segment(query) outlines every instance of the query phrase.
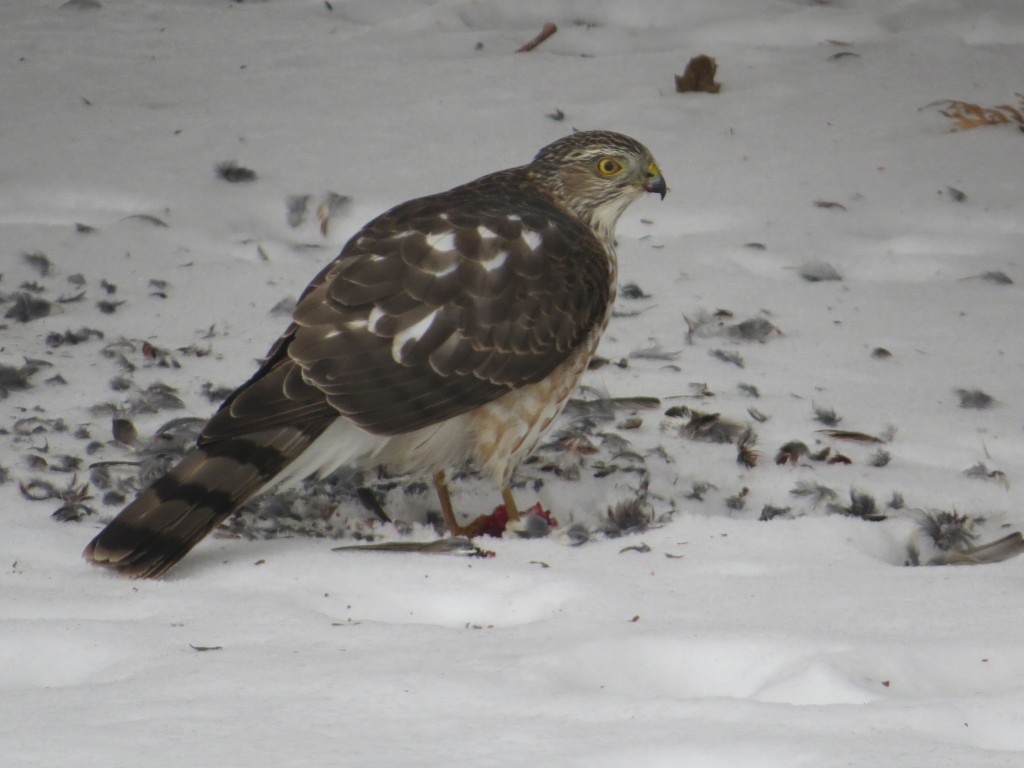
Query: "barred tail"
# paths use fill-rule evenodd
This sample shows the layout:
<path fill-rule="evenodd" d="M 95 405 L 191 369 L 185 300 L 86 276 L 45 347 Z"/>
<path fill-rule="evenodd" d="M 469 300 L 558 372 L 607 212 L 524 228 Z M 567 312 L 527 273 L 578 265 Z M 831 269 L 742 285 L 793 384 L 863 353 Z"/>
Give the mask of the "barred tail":
<path fill-rule="evenodd" d="M 242 504 L 258 492 L 303 452 L 322 430 L 311 430 L 290 426 L 263 430 L 241 437 L 232 437 L 201 445 L 133 501 L 91 541 L 82 554 L 86 559 L 134 578 L 158 578 L 182 558 L 203 538 Z"/>

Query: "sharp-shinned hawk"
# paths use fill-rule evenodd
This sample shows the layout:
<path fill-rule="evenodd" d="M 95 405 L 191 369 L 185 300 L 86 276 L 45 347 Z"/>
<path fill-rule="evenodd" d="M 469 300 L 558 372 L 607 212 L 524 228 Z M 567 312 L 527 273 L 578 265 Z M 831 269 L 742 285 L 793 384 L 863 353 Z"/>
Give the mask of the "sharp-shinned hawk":
<path fill-rule="evenodd" d="M 165 572 L 233 511 L 263 488 L 349 465 L 433 474 L 448 529 L 458 531 L 444 479 L 444 470 L 471 460 L 501 488 L 511 517 L 516 513 L 508 485 L 512 474 L 556 418 L 584 372 L 608 320 L 616 286 L 614 227 L 624 209 L 646 191 L 666 195 L 666 182 L 647 148 L 633 139 L 610 131 L 577 132 L 543 148 L 529 164 L 493 173 L 453 189 L 400 204 L 362 227 L 303 291 L 290 324 L 253 377 L 231 394 L 202 430 L 196 449 L 128 505 L 85 549 L 85 558 L 133 577 L 157 577 Z"/>

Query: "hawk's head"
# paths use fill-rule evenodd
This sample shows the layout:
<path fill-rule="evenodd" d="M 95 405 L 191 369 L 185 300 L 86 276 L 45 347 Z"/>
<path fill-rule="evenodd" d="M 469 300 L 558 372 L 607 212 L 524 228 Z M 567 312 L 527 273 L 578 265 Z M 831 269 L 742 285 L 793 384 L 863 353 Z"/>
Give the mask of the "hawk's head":
<path fill-rule="evenodd" d="M 604 131 L 586 131 L 569 135 L 541 149 L 528 167 L 529 172 L 567 208 L 581 218 L 605 240 L 611 242 L 614 238 L 614 226 L 626 207 L 645 192 L 659 193 L 663 199 L 668 189 L 661 173 L 649 150 L 639 142 L 622 134 Z"/>

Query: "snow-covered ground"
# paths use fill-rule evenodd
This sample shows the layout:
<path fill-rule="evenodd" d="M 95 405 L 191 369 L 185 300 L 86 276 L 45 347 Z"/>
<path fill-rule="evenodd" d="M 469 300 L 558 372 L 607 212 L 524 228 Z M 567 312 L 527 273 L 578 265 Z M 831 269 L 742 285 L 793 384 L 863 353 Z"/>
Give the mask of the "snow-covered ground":
<path fill-rule="evenodd" d="M 959 132 L 930 103 L 944 99 L 1013 106 L 1024 87 L 1024 5 L 1017 0 L 439 0 L 101 1 L 10 1 L 0 4 L 0 479 L 0 756 L 9 766 L 1020 766 L 1024 753 L 1024 557 L 969 567 L 904 567 L 909 560 L 951 559 L 920 524 L 945 512 L 963 549 L 1024 529 L 1021 305 L 1024 137 L 1014 122 Z M 631 207 L 618 228 L 622 297 L 582 397 L 660 397 L 657 409 L 625 405 L 581 435 L 597 453 L 550 446 L 522 472 L 521 507 L 540 501 L 561 523 L 547 538 L 480 540 L 493 558 L 331 550 L 365 540 L 432 540 L 430 494 L 377 488 L 397 526 L 379 524 L 353 500 L 312 521 L 298 498 L 295 524 L 332 536 L 210 537 L 162 581 L 133 583 L 84 564 L 79 551 L 119 506 L 97 471 L 130 476 L 137 453 L 112 439 L 111 417 L 129 419 L 141 444 L 172 418 L 207 416 L 217 404 L 204 393 L 241 383 L 288 319 L 274 306 L 297 293 L 361 223 L 395 203 L 529 160 L 537 149 L 577 127 L 628 132 L 653 149 L 673 191 Z M 716 57 L 721 93 L 675 93 L 673 77 L 698 53 Z M 470 477 L 452 487 L 463 516 L 489 512 L 498 494 Z M 350 197 L 321 236 L 314 211 L 329 192 Z M 737 441 L 748 426 L 756 433 L 757 466 L 737 464 Z M 227 183 L 214 169 L 228 160 L 257 173 L 255 182 Z M 551 20 L 559 31 L 531 53 L 514 53 Z M 809 449 L 793 463 L 776 464 L 776 453 L 793 440 Z M 833 425 L 883 442 L 839 440 L 822 431 Z M 259 518 L 233 527 L 248 534 L 274 528 Z"/>

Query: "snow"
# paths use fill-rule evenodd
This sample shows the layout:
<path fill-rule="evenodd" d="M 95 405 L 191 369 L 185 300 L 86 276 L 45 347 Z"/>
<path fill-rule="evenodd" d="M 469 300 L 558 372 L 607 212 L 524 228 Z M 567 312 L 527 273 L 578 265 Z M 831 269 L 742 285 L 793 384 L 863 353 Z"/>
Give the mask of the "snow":
<path fill-rule="evenodd" d="M 1024 558 L 963 568 L 907 567 L 908 543 L 935 554 L 919 524 L 924 509 L 972 516 L 982 544 L 1024 527 L 1020 320 L 1024 215 L 1018 159 L 1023 138 L 1014 123 L 959 132 L 928 103 L 953 98 L 990 106 L 1016 103 L 1024 44 L 1024 6 L 1016 0 L 658 0 L 250 2 L 102 0 L 102 4 L 14 1 L 0 5 L 4 158 L 0 164 L 0 310 L 7 314 L 22 283 L 36 281 L 47 301 L 86 295 L 30 322 L 0 319 L 0 365 L 50 362 L 0 401 L 0 494 L 7 534 L 0 538 L 0 744 L 7 766 L 433 766 L 1020 766 L 1024 749 Z M 109 442 L 111 410 L 157 381 L 173 387 L 185 408 L 130 416 L 142 438 L 180 415 L 207 416 L 214 407 L 201 388 L 242 383 L 287 320 L 269 309 L 299 291 L 362 223 L 394 204 L 517 163 L 575 127 L 630 133 L 653 150 L 672 192 L 634 204 L 619 224 L 620 284 L 636 283 L 650 298 L 621 299 L 598 354 L 630 365 L 589 371 L 584 382 L 617 397 L 661 397 L 637 430 L 617 430 L 645 460 L 653 525 L 617 538 L 599 532 L 609 507 L 640 494 L 636 475 L 620 472 L 592 481 L 592 457 L 547 457 L 583 468 L 579 483 L 524 469 L 545 484 L 516 491 L 523 507 L 539 499 L 561 523 L 548 538 L 480 540 L 493 558 L 331 550 L 358 540 L 303 537 L 208 539 L 161 581 L 133 583 L 82 563 L 79 551 L 117 508 L 94 495 L 81 522 L 52 521 L 60 500 L 30 501 L 18 484 L 85 482 L 92 461 L 133 460 L 129 449 Z M 677 404 L 755 426 L 759 465 L 739 466 L 734 445 L 687 440 L 665 410 Z M 422 515 L 433 499 L 395 489 L 385 505 L 412 530 L 372 524 L 355 503 L 334 513 L 381 540 L 432 539 Z M 855 519 L 789 493 L 800 481 L 830 487 L 847 506 L 851 489 L 874 497 L 885 521 Z M 709 330 L 687 341 L 687 323 L 726 308 L 725 324 L 761 318 L 778 328 L 761 344 Z M 717 58 L 721 94 L 675 94 L 672 77 L 701 52 Z M 792 439 L 847 455 L 853 463 L 775 465 L 775 451 Z M 491 510 L 499 495 L 472 478 L 452 484 L 455 506 L 466 517 Z M 836 410 L 841 428 L 890 437 L 883 445 L 830 440 L 813 409 Z M 109 380 L 125 372 L 100 350 L 124 337 L 132 388 L 112 392 Z M 321 236 L 314 211 L 329 191 L 351 196 Z M 229 185 L 213 169 L 228 160 L 257 171 L 257 181 Z M 47 335 L 88 327 L 104 336 L 48 347 Z M 996 400 L 990 409 L 961 408 L 957 390 L 981 390 Z M 812 263 L 831 265 L 843 279 L 808 283 L 799 272 Z M 287 198 L 311 195 L 305 223 L 289 227 Z M 531 53 L 513 54 L 549 20 L 560 30 Z M 142 355 L 143 339 L 181 364 L 164 368 Z M 587 543 L 571 547 L 570 522 L 589 530 Z M 44 276 L 24 254 L 45 253 L 52 270 Z M 77 473 L 61 470 L 61 454 L 84 459 Z M 886 467 L 869 465 L 879 447 L 892 456 Z M 791 511 L 761 522 L 766 503 Z M 79 426 L 102 444 L 90 456 Z M 629 357 L 645 347 L 674 355 Z M 709 354 L 741 355 L 743 368 Z M 1012 285 L 978 276 L 1003 272 Z M 964 476 L 981 462 L 987 478 Z M 885 508 L 896 491 L 906 507 Z M 123 302 L 104 314 L 97 301 Z"/>

